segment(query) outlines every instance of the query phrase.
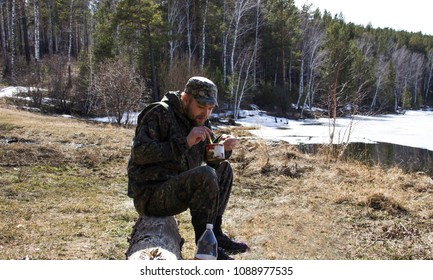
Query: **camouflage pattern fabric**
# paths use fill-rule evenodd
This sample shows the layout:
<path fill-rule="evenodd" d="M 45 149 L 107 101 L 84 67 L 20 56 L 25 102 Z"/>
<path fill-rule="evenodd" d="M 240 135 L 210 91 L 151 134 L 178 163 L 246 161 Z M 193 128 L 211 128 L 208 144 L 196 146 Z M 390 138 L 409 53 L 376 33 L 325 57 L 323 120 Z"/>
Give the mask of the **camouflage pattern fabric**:
<path fill-rule="evenodd" d="M 203 105 L 213 105 L 218 106 L 217 97 L 217 93 L 218 93 L 216 85 L 210 80 L 206 78 L 202 77 L 191 77 L 187 83 L 184 91 L 189 94 L 193 96 L 197 101 L 199 103 Z"/>
<path fill-rule="evenodd" d="M 140 215 L 161 216 L 175 215 L 190 209 L 193 223 L 204 230 L 205 224 L 209 222 L 214 222 L 217 215 L 222 216 L 229 200 L 233 179 L 233 172 L 229 162 L 224 161 L 214 166 L 203 165 L 206 142 L 202 142 L 189 148 L 185 139 L 193 127 L 181 110 L 180 92 L 168 92 L 161 102 L 152 103 L 142 111 L 139 116 L 128 165 L 128 196 L 132 197 L 137 211 Z M 209 120 L 204 124 L 211 129 Z M 230 156 L 228 152 L 226 158 Z"/>

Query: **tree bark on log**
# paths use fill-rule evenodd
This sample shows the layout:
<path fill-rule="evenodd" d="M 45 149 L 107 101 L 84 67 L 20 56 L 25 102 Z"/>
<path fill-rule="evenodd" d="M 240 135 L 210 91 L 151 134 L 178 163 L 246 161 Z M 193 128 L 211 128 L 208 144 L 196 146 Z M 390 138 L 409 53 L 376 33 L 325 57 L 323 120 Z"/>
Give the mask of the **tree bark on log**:
<path fill-rule="evenodd" d="M 144 216 L 143 214 L 137 221 L 133 228 L 129 242 L 130 246 L 126 253 L 126 258 L 129 260 L 177 260 L 182 259 L 181 252 L 181 248 L 183 244 L 183 240 L 179 233 L 179 230 L 177 222 L 174 216 L 160 217 Z"/>

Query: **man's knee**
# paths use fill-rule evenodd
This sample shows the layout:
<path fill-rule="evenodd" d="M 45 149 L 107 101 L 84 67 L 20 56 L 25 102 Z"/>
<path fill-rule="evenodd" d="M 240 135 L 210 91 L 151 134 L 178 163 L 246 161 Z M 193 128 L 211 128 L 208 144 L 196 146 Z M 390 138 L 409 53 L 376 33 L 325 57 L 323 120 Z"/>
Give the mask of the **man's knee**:
<path fill-rule="evenodd" d="M 214 168 L 206 165 L 205 166 L 201 166 L 197 168 L 196 173 L 197 174 L 196 178 L 197 178 L 201 181 L 213 181 L 217 182 L 218 178 L 217 174 Z"/>
<path fill-rule="evenodd" d="M 196 168 L 192 179 L 191 177 L 192 182 L 190 181 L 193 185 L 195 185 L 196 190 L 200 193 L 205 194 L 212 196 L 216 196 L 218 192 L 219 187 L 218 182 L 218 176 L 214 168 L 213 168 L 209 166 L 203 166 Z"/>

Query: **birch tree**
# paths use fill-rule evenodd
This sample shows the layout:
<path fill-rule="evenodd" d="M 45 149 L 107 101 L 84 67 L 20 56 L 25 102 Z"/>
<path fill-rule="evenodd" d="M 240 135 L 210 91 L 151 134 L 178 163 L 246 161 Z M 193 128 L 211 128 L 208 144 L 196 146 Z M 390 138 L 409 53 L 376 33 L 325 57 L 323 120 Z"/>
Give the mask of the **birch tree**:
<path fill-rule="evenodd" d="M 29 46 L 28 25 L 26 9 L 24 0 L 19 0 L 19 6 L 21 22 L 22 42 L 25 46 L 22 46 L 25 56 L 27 65 L 28 64 L 29 64 L 31 60 L 31 58 Z"/>
<path fill-rule="evenodd" d="M 349 105 L 345 109 L 350 108 L 351 114 L 354 114 L 366 97 L 369 90 L 374 87 L 375 72 L 374 63 L 374 38 L 369 34 L 365 33 L 356 39 L 351 40 L 350 49 L 350 53 L 351 59 L 350 63 L 349 74 L 346 79 L 348 82 L 348 94 L 345 96 L 344 105 Z"/>
<path fill-rule="evenodd" d="M 195 49 L 195 46 L 193 46 L 192 35 L 193 37 L 193 23 L 194 19 L 191 12 L 192 8 L 192 0 L 187 0 L 185 1 L 186 21 L 187 40 L 188 54 L 188 72 L 192 71 L 191 70 L 192 61 L 193 53 Z"/>
<path fill-rule="evenodd" d="M 257 0 L 256 7 L 256 15 L 255 36 L 254 50 L 253 55 L 254 53 L 253 62 L 253 86 L 254 90 L 256 90 L 257 84 L 257 65 L 259 49 L 260 40 L 259 39 L 259 30 L 261 26 L 261 16 L 260 18 L 261 12 L 261 0 Z"/>
<path fill-rule="evenodd" d="M 3 5 L 4 7 L 4 0 L 0 0 L 0 5 L 1 33 L 2 45 L 4 64 L 3 77 L 7 77 L 8 76 L 10 72 L 9 55 L 7 42 L 6 31 L 5 22 L 8 20 L 5 20 Z"/>
<path fill-rule="evenodd" d="M 423 54 L 412 52 L 411 55 L 409 65 L 410 63 L 410 74 L 411 92 L 410 97 L 411 95 L 411 99 L 409 103 L 409 104 L 411 108 L 415 108 L 418 107 L 418 93 L 420 93 L 421 92 L 420 87 L 422 81 L 424 69 L 425 69 L 425 59 Z"/>
<path fill-rule="evenodd" d="M 317 70 L 323 63 L 324 52 L 320 52 L 320 48 L 324 44 L 325 34 L 321 20 L 317 18 L 313 17 L 311 9 L 312 4 L 303 6 L 301 14 L 301 40 L 300 42 L 301 46 L 300 53 L 301 59 L 299 81 L 298 99 L 296 105 L 298 109 L 300 106 L 305 92 L 305 96 L 302 108 L 302 113 L 306 107 L 312 108 L 311 107 L 314 101 L 314 96 L 316 76 Z"/>
<path fill-rule="evenodd" d="M 68 87 L 70 87 L 72 86 L 71 67 L 71 56 L 72 48 L 73 28 L 73 10 L 74 0 L 70 0 L 69 19 L 69 34 L 68 53 Z"/>
<path fill-rule="evenodd" d="M 204 13 L 203 17 L 202 34 L 202 47 L 201 62 L 201 66 L 202 70 L 204 68 L 205 60 L 206 40 L 206 24 L 208 9 L 208 0 L 206 0 L 205 3 Z"/>
<path fill-rule="evenodd" d="M 375 77 L 376 75 L 374 90 L 372 101 L 369 108 L 373 109 L 377 107 L 378 105 L 379 95 L 381 88 L 382 84 L 385 82 L 387 75 L 388 77 L 388 72 L 389 68 L 388 67 L 388 63 L 385 59 L 383 55 L 381 55 L 376 59 L 375 68 Z"/>
<path fill-rule="evenodd" d="M 410 53 L 405 46 L 403 46 L 395 51 L 392 55 L 392 60 L 395 70 L 395 82 L 393 91 L 394 93 L 394 111 L 398 112 L 400 107 L 404 91 L 408 89 L 409 76 L 409 72 L 408 70 L 410 66 L 409 64 L 410 60 Z"/>
<path fill-rule="evenodd" d="M 223 24 L 222 23 L 223 29 L 223 34 L 222 47 L 223 51 L 222 55 L 223 77 L 223 81 L 224 85 L 226 85 L 228 72 L 227 67 L 228 62 L 227 61 L 228 57 L 229 39 L 231 34 L 233 19 L 234 21 L 234 16 L 228 17 L 226 16 L 232 13 L 230 12 L 232 8 L 226 0 L 224 0 L 223 3 L 223 16 L 222 20 Z"/>
<path fill-rule="evenodd" d="M 430 48 L 427 53 L 426 76 L 426 82 L 424 90 L 424 103 L 426 103 L 430 93 L 431 83 L 433 76 L 433 48 Z"/>
<path fill-rule="evenodd" d="M 233 78 L 232 85 L 237 84 L 234 87 L 234 120 L 237 120 L 239 115 L 241 104 L 245 94 L 251 87 L 249 83 L 252 77 L 252 65 L 256 55 L 255 53 L 256 49 L 254 44 L 250 44 L 249 46 L 243 48 L 239 58 L 239 65 L 237 69 L 236 75 L 234 75 L 237 79 Z"/>
<path fill-rule="evenodd" d="M 169 71 L 171 71 L 173 64 L 174 56 L 176 51 L 181 45 L 181 36 L 185 29 L 185 22 L 186 18 L 184 14 L 184 8 L 181 1 L 173 0 L 169 0 L 171 1 L 167 1 L 167 13 L 168 33 L 169 59 Z"/>
<path fill-rule="evenodd" d="M 49 55 L 52 55 L 54 53 L 53 44 L 54 37 L 53 34 L 53 18 L 52 14 L 53 8 L 53 0 L 48 0 L 47 4 L 48 6 L 48 18 L 47 35 L 47 39 L 48 51 Z"/>
<path fill-rule="evenodd" d="M 243 77 L 242 74 L 243 66 L 247 58 L 240 58 L 241 66 L 238 71 L 234 68 L 236 67 L 235 62 L 237 62 L 237 56 L 242 53 L 247 54 L 246 50 L 251 47 L 247 45 L 243 45 L 239 47 L 246 46 L 238 51 L 238 42 L 242 36 L 246 36 L 251 30 L 254 30 L 254 26 L 247 21 L 242 21 L 245 16 L 251 11 L 255 8 L 256 2 L 252 0 L 235 0 L 235 9 L 233 12 L 233 29 L 230 59 L 230 70 L 231 76 L 230 93 L 230 97 L 233 103 L 233 108 L 235 112 L 234 118 L 237 119 L 236 109 L 237 105 L 241 100 L 238 100 L 237 95 L 242 96 L 243 94 L 238 93 L 239 87 L 235 84 L 239 83 L 242 78 L 247 79 L 249 78 L 249 75 Z M 248 75 L 249 73 L 250 65 L 249 60 L 248 58 Z M 248 52 L 252 55 L 255 54 L 252 52 Z M 239 80 L 236 82 L 236 75 Z"/>
<path fill-rule="evenodd" d="M 10 27 L 11 34 L 10 38 L 11 44 L 11 83 L 15 85 L 17 81 L 16 80 L 16 58 L 15 39 L 15 26 L 16 6 L 16 1 L 12 0 L 11 5 L 12 5 L 11 10 L 11 29 Z"/>
<path fill-rule="evenodd" d="M 35 34 L 35 56 L 36 76 L 36 80 L 39 81 L 40 79 L 40 36 L 39 17 L 39 0 L 34 0 L 34 10 Z"/>

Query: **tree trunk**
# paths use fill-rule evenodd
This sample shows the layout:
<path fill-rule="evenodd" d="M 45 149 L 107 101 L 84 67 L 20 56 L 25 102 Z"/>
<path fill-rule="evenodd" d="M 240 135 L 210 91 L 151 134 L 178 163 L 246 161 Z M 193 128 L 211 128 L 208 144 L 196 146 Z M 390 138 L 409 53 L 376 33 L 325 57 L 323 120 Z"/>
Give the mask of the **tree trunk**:
<path fill-rule="evenodd" d="M 72 87 L 71 67 L 71 58 L 72 46 L 72 42 L 73 18 L 73 4 L 74 0 L 71 0 L 70 2 L 70 6 L 69 25 L 69 37 L 68 56 L 68 87 Z"/>
<path fill-rule="evenodd" d="M 52 0 L 49 0 L 48 3 L 48 32 L 47 36 L 48 44 L 48 49 L 49 55 L 52 55 L 54 53 L 53 46 L 54 45 L 53 42 L 53 21 L 52 17 L 53 5 Z"/>
<path fill-rule="evenodd" d="M 204 68 L 205 56 L 206 37 L 206 23 L 208 8 L 208 0 L 206 0 L 205 5 L 205 9 L 203 19 L 202 36 L 202 55 L 201 66 L 202 70 Z"/>
<path fill-rule="evenodd" d="M 284 34 L 284 32 L 282 28 L 281 31 L 280 35 L 281 51 L 281 77 L 282 81 L 281 104 L 281 109 L 283 114 L 287 112 L 287 105 L 286 86 L 286 73 L 285 54 Z"/>
<path fill-rule="evenodd" d="M 253 64 L 254 62 L 253 69 L 253 87 L 254 91 L 256 90 L 257 86 L 257 57 L 259 42 L 259 31 L 260 23 L 259 25 L 260 17 L 260 0 L 257 0 L 256 20 L 255 35 L 254 54 L 254 58 Z"/>
<path fill-rule="evenodd" d="M 431 80 L 433 75 L 433 50 L 430 50 L 428 53 L 428 73 L 426 85 L 425 89 L 424 104 L 426 104 L 429 96 Z"/>
<path fill-rule="evenodd" d="M 178 34 L 183 34 L 185 29 L 184 25 L 185 23 L 184 16 L 181 12 L 182 7 L 180 1 L 169 1 L 169 5 L 167 15 L 167 22 L 169 26 L 168 35 L 169 41 L 168 39 L 169 51 L 169 71 L 171 71 L 173 66 L 174 56 L 176 49 L 180 46 L 179 39 L 175 37 Z"/>
<path fill-rule="evenodd" d="M 174 216 L 161 217 L 141 216 L 137 221 L 133 228 L 129 242 L 130 245 L 126 253 L 126 258 L 129 260 L 177 260 L 182 259 L 181 252 L 181 248 L 183 244 L 183 240 L 179 233 L 177 221 Z"/>
<path fill-rule="evenodd" d="M 4 58 L 4 66 L 3 77 L 4 77 L 8 76 L 10 71 L 9 61 L 8 46 L 7 47 L 6 33 L 5 26 L 4 21 L 5 23 L 4 17 L 3 4 L 3 0 L 0 0 L 0 12 L 1 26 L 1 30 L 2 46 Z"/>
<path fill-rule="evenodd" d="M 40 78 L 39 64 L 40 56 L 40 40 L 39 17 L 39 2 L 38 0 L 34 0 L 34 7 L 35 27 L 35 54 L 36 74 L 36 78 L 38 82 Z"/>
<path fill-rule="evenodd" d="M 379 93 L 379 89 L 381 84 L 381 77 L 378 77 L 376 81 L 376 85 L 375 90 L 372 101 L 370 107 L 372 109 L 374 109 L 376 107 L 378 94 Z"/>
<path fill-rule="evenodd" d="M 157 67 L 155 62 L 155 58 L 153 42 L 151 37 L 150 30 L 148 27 L 148 34 L 150 57 L 151 66 L 152 80 L 153 97 L 155 102 L 160 100 L 159 93 L 159 89 L 157 73 Z"/>
<path fill-rule="evenodd" d="M 296 108 L 299 109 L 299 108 L 304 90 L 304 64 L 305 58 L 304 54 L 305 52 L 305 48 L 303 48 L 303 52 L 301 54 L 301 61 L 299 79 L 299 86 L 298 99 L 296 104 Z M 304 44 L 303 45 L 304 47 Z"/>
<path fill-rule="evenodd" d="M 234 17 L 232 15 L 230 23 L 228 23 L 228 28 L 225 32 L 223 38 L 223 83 L 226 84 L 227 82 L 227 78 L 228 74 L 227 67 L 228 49 L 229 35 L 230 37 L 232 22 Z M 226 20 L 225 17 L 225 12 L 224 15 L 224 20 Z M 224 4 L 225 6 L 225 1 Z"/>
<path fill-rule="evenodd" d="M 191 10 L 191 5 L 190 0 L 187 0 L 186 3 L 186 18 L 187 26 L 186 24 L 187 31 L 187 35 L 188 55 L 188 72 L 189 74 L 191 70 L 192 60 L 192 29 Z"/>
<path fill-rule="evenodd" d="M 22 34 L 24 46 L 24 51 L 26 59 L 27 64 L 28 63 L 31 61 L 31 57 L 30 53 L 28 37 L 27 18 L 25 10 L 25 5 L 24 0 L 20 0 L 20 4 L 21 22 L 22 30 L 23 36 Z M 36 1 L 38 0 L 34 0 Z"/>
<path fill-rule="evenodd" d="M 16 8 L 15 10 L 16 5 L 15 0 L 12 0 L 11 15 L 11 76 L 12 84 L 15 85 L 16 83 L 15 55 L 15 22 Z"/>

